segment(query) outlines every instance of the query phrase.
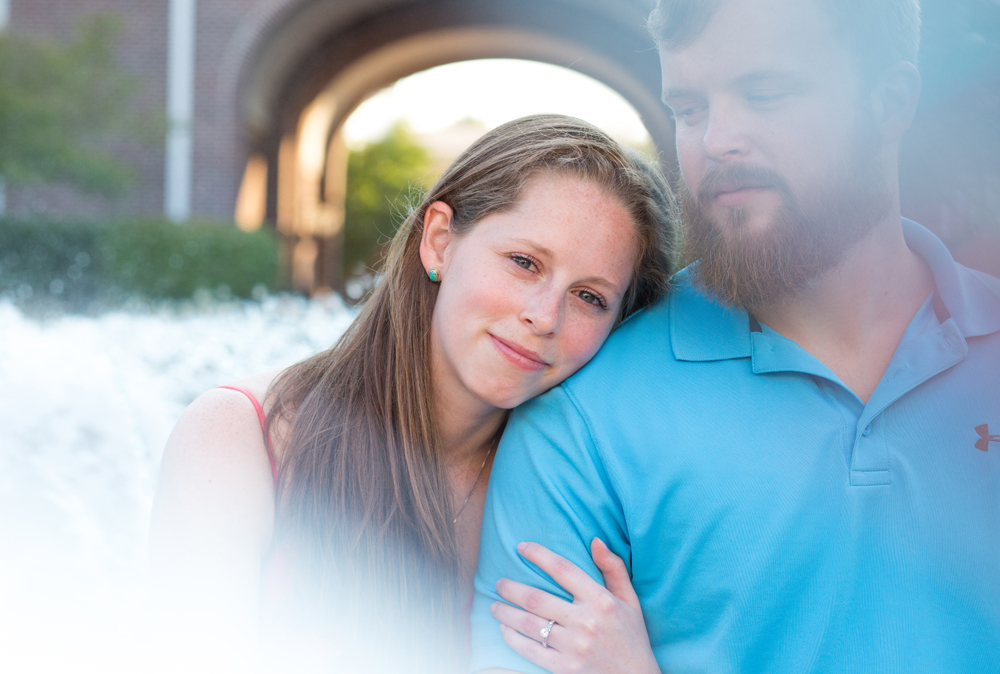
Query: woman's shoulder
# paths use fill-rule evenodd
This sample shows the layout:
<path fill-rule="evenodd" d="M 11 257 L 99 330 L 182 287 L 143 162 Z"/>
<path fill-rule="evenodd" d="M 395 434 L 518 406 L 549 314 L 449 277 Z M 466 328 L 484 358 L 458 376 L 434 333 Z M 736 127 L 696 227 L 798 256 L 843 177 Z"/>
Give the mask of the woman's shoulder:
<path fill-rule="evenodd" d="M 271 386 L 281 373 L 281 370 L 273 370 L 267 372 L 259 373 L 236 381 L 232 381 L 208 391 L 204 395 L 212 395 L 218 392 L 219 396 L 239 399 L 239 396 L 232 396 L 229 392 L 242 393 L 243 399 L 247 400 L 247 392 L 263 406 L 267 393 Z"/>
<path fill-rule="evenodd" d="M 249 525 L 254 522 L 265 530 L 273 526 L 274 482 L 268 448 L 257 412 L 245 392 L 225 388 L 214 388 L 202 394 L 184 410 L 168 439 L 161 464 L 156 504 L 175 514 L 189 512 L 223 520 L 233 517 Z M 255 376 L 231 383 L 233 387 L 244 390 L 262 402 L 276 371 Z"/>
<path fill-rule="evenodd" d="M 279 374 L 278 370 L 258 374 L 211 389 L 203 393 L 186 408 L 179 419 L 168 442 L 166 451 L 183 455 L 193 452 L 195 456 L 188 457 L 198 464 L 200 459 L 222 462 L 230 469 L 242 464 L 246 469 L 264 467 L 270 474 L 269 447 L 262 428 L 264 418 L 269 411 L 264 405 L 269 387 Z"/>
<path fill-rule="evenodd" d="M 229 382 L 203 392 L 185 409 L 178 421 L 175 431 L 188 432 L 207 438 L 230 437 L 259 440 L 263 447 L 264 441 L 261 431 L 261 415 L 266 415 L 268 411 L 264 406 L 269 387 L 280 373 L 274 371 L 257 374 L 240 380 Z"/>
<path fill-rule="evenodd" d="M 273 535 L 275 489 L 267 447 L 256 410 L 246 394 L 237 390 L 215 388 L 203 393 L 184 410 L 168 439 L 164 450 L 150 524 L 150 560 L 155 573 L 167 578 L 199 577 L 225 569 L 231 574 L 254 578 Z M 232 383 L 262 401 L 275 373 L 267 373 Z M 257 580 L 243 583 L 251 589 Z"/>

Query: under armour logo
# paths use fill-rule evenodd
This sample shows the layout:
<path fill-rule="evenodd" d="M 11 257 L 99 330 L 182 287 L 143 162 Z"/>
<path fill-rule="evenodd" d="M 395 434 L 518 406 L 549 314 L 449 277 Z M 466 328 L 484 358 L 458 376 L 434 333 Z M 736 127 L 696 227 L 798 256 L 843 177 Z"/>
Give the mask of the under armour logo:
<path fill-rule="evenodd" d="M 974 428 L 976 432 L 981 438 L 975 443 L 975 447 L 984 452 L 988 452 L 989 444 L 992 442 L 1000 443 L 1000 435 L 990 435 L 989 433 L 988 424 L 983 424 Z"/>

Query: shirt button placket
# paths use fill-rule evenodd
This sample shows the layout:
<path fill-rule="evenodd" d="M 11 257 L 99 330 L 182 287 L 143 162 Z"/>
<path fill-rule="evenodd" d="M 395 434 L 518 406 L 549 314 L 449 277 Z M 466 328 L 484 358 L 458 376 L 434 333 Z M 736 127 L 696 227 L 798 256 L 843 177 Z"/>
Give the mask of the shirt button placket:
<path fill-rule="evenodd" d="M 851 484 L 857 486 L 871 486 L 891 484 L 889 471 L 887 450 L 881 430 L 876 429 L 876 424 L 880 423 L 880 417 L 876 416 L 865 423 L 856 439 L 852 458 L 851 477 Z"/>

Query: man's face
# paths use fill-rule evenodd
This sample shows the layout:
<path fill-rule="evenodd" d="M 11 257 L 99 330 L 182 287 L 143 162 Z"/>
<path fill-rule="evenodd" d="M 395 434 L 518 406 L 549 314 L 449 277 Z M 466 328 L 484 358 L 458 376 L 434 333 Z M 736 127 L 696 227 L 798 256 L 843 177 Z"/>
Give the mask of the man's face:
<path fill-rule="evenodd" d="M 686 187 L 685 204 L 693 252 L 700 260 L 697 277 L 724 301 L 752 309 L 777 303 L 803 290 L 810 281 L 831 268 L 887 214 L 889 204 L 879 138 L 849 50 L 836 36 L 827 14 L 815 0 L 725 0 L 702 34 L 682 49 L 662 52 L 664 99 L 675 115 L 678 158 Z"/>

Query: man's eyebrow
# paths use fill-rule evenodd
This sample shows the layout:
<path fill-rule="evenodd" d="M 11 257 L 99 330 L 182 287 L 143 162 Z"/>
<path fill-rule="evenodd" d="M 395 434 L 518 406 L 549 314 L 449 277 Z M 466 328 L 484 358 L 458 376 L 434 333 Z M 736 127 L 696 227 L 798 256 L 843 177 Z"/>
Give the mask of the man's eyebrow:
<path fill-rule="evenodd" d="M 735 88 L 746 88 L 757 84 L 769 82 L 779 82 L 799 86 L 805 83 L 807 78 L 804 74 L 793 70 L 767 69 L 750 72 L 740 76 L 733 80 L 731 85 Z M 671 88 L 664 91 L 661 101 L 667 106 L 671 100 L 690 98 L 696 98 L 700 96 L 696 91 L 677 88 Z"/>
<path fill-rule="evenodd" d="M 692 98 L 697 96 L 696 92 L 690 90 L 674 88 L 671 88 L 664 91 L 661 100 L 665 105 L 669 105 L 669 101 L 684 98 Z"/>
<path fill-rule="evenodd" d="M 758 84 L 768 82 L 778 82 L 799 85 L 804 83 L 806 79 L 805 74 L 792 70 L 767 69 L 750 72 L 740 76 L 732 81 L 732 85 L 736 88 L 744 88 Z"/>

